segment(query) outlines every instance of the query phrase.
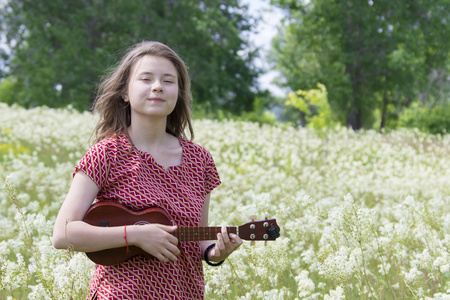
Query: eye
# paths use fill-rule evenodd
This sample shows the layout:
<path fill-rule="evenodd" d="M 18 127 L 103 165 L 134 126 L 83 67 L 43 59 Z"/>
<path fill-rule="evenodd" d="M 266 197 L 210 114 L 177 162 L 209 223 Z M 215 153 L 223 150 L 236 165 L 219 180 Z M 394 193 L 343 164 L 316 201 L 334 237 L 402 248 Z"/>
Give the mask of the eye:
<path fill-rule="evenodd" d="M 144 81 L 150 81 L 151 79 L 147 77 L 142 77 L 141 80 Z"/>

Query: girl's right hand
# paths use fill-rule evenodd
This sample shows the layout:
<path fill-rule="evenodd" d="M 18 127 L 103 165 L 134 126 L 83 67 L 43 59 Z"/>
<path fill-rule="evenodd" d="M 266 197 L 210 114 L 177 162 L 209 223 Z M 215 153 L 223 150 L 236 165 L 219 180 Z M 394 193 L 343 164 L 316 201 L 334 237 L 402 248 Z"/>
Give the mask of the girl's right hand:
<path fill-rule="evenodd" d="M 148 224 L 144 225 L 127 226 L 128 238 L 129 243 L 139 247 L 153 256 L 162 262 L 177 261 L 177 256 L 180 255 L 180 249 L 177 247 L 178 243 L 178 239 L 170 233 L 174 232 L 177 228 L 177 226 L 170 226 L 158 224 Z"/>

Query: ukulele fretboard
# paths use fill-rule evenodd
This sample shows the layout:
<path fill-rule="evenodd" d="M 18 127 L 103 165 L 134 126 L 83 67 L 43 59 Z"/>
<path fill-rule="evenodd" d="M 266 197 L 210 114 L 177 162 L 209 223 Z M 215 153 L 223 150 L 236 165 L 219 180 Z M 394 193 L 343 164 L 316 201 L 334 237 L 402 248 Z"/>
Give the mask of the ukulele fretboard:
<path fill-rule="evenodd" d="M 221 232 L 221 227 L 180 227 L 172 234 L 180 241 L 192 241 L 213 240 L 217 240 L 217 233 Z M 237 234 L 237 227 L 227 227 L 228 234 L 232 233 Z"/>

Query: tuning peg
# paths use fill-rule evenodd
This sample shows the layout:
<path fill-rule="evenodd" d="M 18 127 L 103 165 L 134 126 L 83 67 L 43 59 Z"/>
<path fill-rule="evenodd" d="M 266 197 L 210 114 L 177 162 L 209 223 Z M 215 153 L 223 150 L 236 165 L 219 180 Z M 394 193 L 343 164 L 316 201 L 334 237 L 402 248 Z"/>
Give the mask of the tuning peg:
<path fill-rule="evenodd" d="M 254 222 L 257 217 L 255 214 L 253 214 L 249 216 L 249 219 L 253 221 Z"/>
<path fill-rule="evenodd" d="M 264 246 L 267 246 L 267 241 L 268 240 L 264 241 Z"/>
<path fill-rule="evenodd" d="M 254 246 L 255 245 L 255 241 L 251 241 L 250 244 L 252 246 Z"/>
<path fill-rule="evenodd" d="M 265 218 L 267 221 L 269 217 L 269 213 L 267 212 L 265 212 Z"/>
<path fill-rule="evenodd" d="M 268 234 L 271 238 L 275 240 L 276 239 L 279 237 L 280 237 L 280 232 L 278 227 L 276 226 L 272 226 L 272 227 L 268 229 Z"/>

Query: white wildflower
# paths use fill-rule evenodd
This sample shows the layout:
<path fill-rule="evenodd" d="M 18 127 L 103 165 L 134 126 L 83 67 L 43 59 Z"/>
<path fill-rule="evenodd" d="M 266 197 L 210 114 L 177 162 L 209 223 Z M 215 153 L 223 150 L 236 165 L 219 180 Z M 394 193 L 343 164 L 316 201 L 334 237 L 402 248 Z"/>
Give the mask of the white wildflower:
<path fill-rule="evenodd" d="M 417 278 L 420 278 L 418 277 L 422 276 L 423 272 L 419 271 L 415 266 L 408 271 L 410 272 L 405 272 L 403 273 L 405 280 L 408 284 L 412 284 L 416 282 Z"/>
<path fill-rule="evenodd" d="M 412 297 L 444 299 L 450 292 L 449 274 L 450 224 L 450 171 L 450 135 L 428 135 L 416 130 L 397 130 L 381 134 L 373 130 L 354 131 L 346 128 L 336 128 L 319 134 L 306 128 L 294 128 L 284 124 L 269 126 L 232 120 L 193 120 L 197 143 L 206 147 L 213 156 L 223 184 L 214 191 L 210 209 L 210 225 L 239 225 L 245 223 L 249 214 L 255 214 L 262 220 L 266 211 L 276 219 L 281 229 L 281 238 L 265 247 L 261 241 L 251 248 L 247 243 L 229 257 L 221 268 L 205 267 L 206 299 L 303 299 L 339 298 L 340 291 L 350 299 L 367 298 L 381 295 L 387 299 L 394 298 L 393 292 L 386 287 L 391 285 L 397 299 Z M 53 299 L 84 299 L 93 265 L 79 252 L 67 260 L 66 252 L 53 249 L 50 239 L 54 219 L 70 186 L 74 166 L 90 145 L 89 136 L 98 117 L 68 109 L 51 109 L 43 107 L 28 109 L 0 103 L 1 124 L 0 129 L 0 178 L 6 185 L 0 184 L 0 205 L 2 209 L 0 240 L 0 285 L 14 295 L 29 287 L 29 299 L 49 299 L 43 284 L 54 290 Z M 298 292 L 306 293 L 314 282 L 315 288 L 304 298 Z M 307 277 L 297 278 L 303 269 L 309 273 Z"/>
<path fill-rule="evenodd" d="M 330 290 L 330 294 L 324 296 L 324 300 L 341 300 L 346 299 L 345 295 L 344 290 L 341 286 L 339 286 L 334 290 Z"/>
<path fill-rule="evenodd" d="M 296 277 L 297 282 L 298 282 L 297 286 L 298 290 L 298 294 L 300 297 L 304 297 L 309 296 L 313 291 L 314 293 L 315 286 L 314 282 L 308 277 L 309 273 L 308 271 L 302 270 L 300 274 Z"/>
<path fill-rule="evenodd" d="M 450 272 L 450 260 L 448 256 L 447 257 L 447 258 L 442 257 L 438 257 L 434 260 L 433 265 L 433 267 L 439 269 L 440 272 L 443 273 Z"/>

